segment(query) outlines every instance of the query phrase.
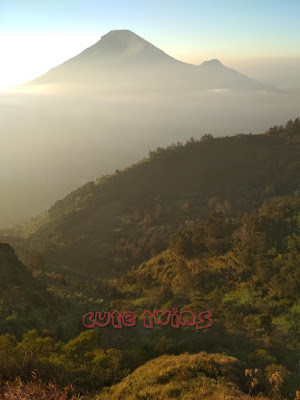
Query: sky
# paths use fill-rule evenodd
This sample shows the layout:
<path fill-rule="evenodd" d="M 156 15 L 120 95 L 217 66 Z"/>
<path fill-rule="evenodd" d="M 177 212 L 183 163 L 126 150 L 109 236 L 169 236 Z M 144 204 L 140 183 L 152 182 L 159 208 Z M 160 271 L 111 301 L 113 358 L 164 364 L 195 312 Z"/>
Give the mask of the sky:
<path fill-rule="evenodd" d="M 292 60 L 295 76 L 300 78 L 300 39 L 299 19 L 300 7 L 299 0 L 173 0 L 0 0 L 0 89 L 4 89 L 34 78 L 82 51 L 99 40 L 101 36 L 114 29 L 129 29 L 163 50 L 172 56 L 183 61 L 199 64 L 205 60 L 217 58 L 229 66 L 242 66 L 251 73 L 251 61 L 255 69 L 260 62 L 268 75 L 268 66 L 276 65 L 279 72 L 282 59 L 288 65 L 286 60 Z M 258 64 L 253 64 L 253 60 L 258 60 Z"/>

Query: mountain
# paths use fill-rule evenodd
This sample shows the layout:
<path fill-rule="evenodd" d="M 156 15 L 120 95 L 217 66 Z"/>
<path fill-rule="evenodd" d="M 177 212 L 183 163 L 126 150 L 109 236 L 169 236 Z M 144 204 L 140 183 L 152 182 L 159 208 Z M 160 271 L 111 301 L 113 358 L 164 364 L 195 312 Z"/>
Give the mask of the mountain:
<path fill-rule="evenodd" d="M 128 30 L 114 30 L 105 35 L 95 44 L 73 58 L 54 68 L 44 75 L 29 83 L 32 84 L 63 83 L 87 84 L 101 87 L 105 82 L 118 86 L 118 82 L 126 81 L 132 85 L 138 85 L 142 87 L 156 88 L 160 89 L 164 88 L 205 89 L 223 88 L 228 89 L 265 89 L 263 85 L 223 66 L 218 60 L 213 60 L 203 63 L 200 67 L 179 61 L 175 59 L 134 33 Z"/>
<path fill-rule="evenodd" d="M 114 82 L 114 79 L 147 79 L 145 74 L 154 73 L 157 78 L 160 73 L 170 68 L 170 72 L 172 71 L 184 68 L 193 69 L 193 66 L 181 62 L 171 57 L 139 36 L 128 30 L 116 30 L 110 32 L 102 37 L 99 41 L 76 56 L 62 64 L 54 68 L 44 75 L 29 83 L 38 84 L 65 82 L 74 82 L 83 84 L 90 83 L 97 85 L 107 81 L 108 80 Z"/>
<path fill-rule="evenodd" d="M 234 70 L 224 66 L 219 60 L 215 59 L 203 62 L 198 68 L 199 78 L 203 83 L 204 81 L 207 88 L 216 89 L 228 88 L 235 89 L 254 89 L 261 90 L 263 89 L 263 85 L 256 81 L 251 79 L 240 73 Z"/>
<path fill-rule="evenodd" d="M 207 214 L 213 207 L 229 210 L 232 214 L 258 207 L 267 199 L 275 195 L 290 194 L 299 189 L 300 166 L 299 162 L 300 142 L 296 139 L 263 135 L 243 135 L 212 139 L 208 134 L 200 141 L 191 140 L 185 145 L 179 143 L 166 149 L 158 148 L 156 152 L 150 152 L 149 157 L 126 169 L 90 182 L 71 193 L 63 199 L 56 202 L 47 212 L 25 224 L 3 233 L 5 240 L 10 241 L 25 263 L 34 267 L 36 261 L 43 257 L 47 268 L 76 271 L 86 275 L 93 274 L 105 276 L 119 274 L 144 261 L 168 247 L 170 234 L 181 225 L 200 215 Z"/>

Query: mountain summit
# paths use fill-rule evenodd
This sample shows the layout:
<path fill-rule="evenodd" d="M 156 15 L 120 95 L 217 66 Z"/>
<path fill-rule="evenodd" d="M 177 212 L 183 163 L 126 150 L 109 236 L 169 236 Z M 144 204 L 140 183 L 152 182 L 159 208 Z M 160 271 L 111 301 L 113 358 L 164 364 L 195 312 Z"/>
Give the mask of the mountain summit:
<path fill-rule="evenodd" d="M 73 59 L 75 61 L 79 61 L 83 59 L 86 61 L 89 58 L 97 59 L 104 61 L 118 61 L 127 59 L 127 61 L 133 61 L 137 62 L 140 61 L 154 63 L 152 62 L 171 61 L 176 62 L 176 60 L 169 56 L 161 50 L 156 47 L 131 31 L 129 30 L 113 30 L 103 36 L 97 43 L 83 51 L 83 52 Z"/>

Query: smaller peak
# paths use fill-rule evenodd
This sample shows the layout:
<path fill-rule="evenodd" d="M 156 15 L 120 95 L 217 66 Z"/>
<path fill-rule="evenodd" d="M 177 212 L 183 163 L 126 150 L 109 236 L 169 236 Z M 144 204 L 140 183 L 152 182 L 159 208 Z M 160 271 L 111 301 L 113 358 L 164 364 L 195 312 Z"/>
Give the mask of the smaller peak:
<path fill-rule="evenodd" d="M 224 67 L 224 65 L 217 59 L 211 59 L 213 60 L 209 60 L 202 63 L 201 66 L 214 67 Z"/>

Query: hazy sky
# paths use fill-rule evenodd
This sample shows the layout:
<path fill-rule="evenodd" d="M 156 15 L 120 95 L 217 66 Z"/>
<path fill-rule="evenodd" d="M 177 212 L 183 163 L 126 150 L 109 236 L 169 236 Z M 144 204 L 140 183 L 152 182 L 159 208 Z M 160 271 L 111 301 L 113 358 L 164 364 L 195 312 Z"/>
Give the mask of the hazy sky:
<path fill-rule="evenodd" d="M 218 58 L 230 65 L 244 60 L 264 58 L 275 59 L 289 58 L 294 60 L 300 58 L 300 35 L 299 22 L 300 0 L 183 0 L 71 0 L 0 0 L 0 89 L 31 79 L 73 56 L 94 43 L 104 34 L 113 29 L 130 29 L 174 57 L 197 65 L 207 59 Z"/>

